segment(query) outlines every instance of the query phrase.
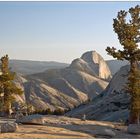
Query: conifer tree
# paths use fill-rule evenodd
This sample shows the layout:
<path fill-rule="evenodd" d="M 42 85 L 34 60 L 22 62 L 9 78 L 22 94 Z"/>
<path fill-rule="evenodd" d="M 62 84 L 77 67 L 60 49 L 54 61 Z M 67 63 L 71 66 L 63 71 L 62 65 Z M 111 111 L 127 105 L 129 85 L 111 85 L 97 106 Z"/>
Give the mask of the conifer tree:
<path fill-rule="evenodd" d="M 9 59 L 7 54 L 5 57 L 4 55 L 1 59 L 1 70 L 2 74 L 0 76 L 0 93 L 3 93 L 4 94 L 3 99 L 3 107 L 2 107 L 5 114 L 10 115 L 10 111 L 12 102 L 15 100 L 14 95 L 14 94 L 18 94 L 21 95 L 23 93 L 21 89 L 17 87 L 16 86 L 14 82 L 13 81 L 15 77 L 15 73 L 11 72 L 10 71 L 8 65 L 9 67 Z"/>
<path fill-rule="evenodd" d="M 118 36 L 119 41 L 123 48 L 123 50 L 116 50 L 116 48 L 112 47 L 107 47 L 106 50 L 108 53 L 110 55 L 119 60 L 128 60 L 130 63 L 130 69 L 129 73 L 127 86 L 126 91 L 131 95 L 130 112 L 129 123 L 135 123 L 139 124 L 140 110 L 140 73 L 138 67 L 138 63 L 140 60 L 140 50 L 138 44 L 139 42 L 140 44 L 140 7 L 138 4 L 137 6 L 130 8 L 129 11 L 122 10 L 119 12 L 118 13 L 117 18 L 113 19 L 113 27 L 115 32 Z M 128 17 L 130 14 L 130 20 L 129 17 Z"/>

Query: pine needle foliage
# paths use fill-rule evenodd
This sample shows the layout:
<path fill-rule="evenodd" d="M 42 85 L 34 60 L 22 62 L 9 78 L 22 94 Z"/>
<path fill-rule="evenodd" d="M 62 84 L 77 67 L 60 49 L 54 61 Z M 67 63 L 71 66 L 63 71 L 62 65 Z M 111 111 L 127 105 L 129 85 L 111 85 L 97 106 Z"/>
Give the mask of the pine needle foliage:
<path fill-rule="evenodd" d="M 140 50 L 138 45 L 140 42 L 140 7 L 138 4 L 137 6 L 130 8 L 128 11 L 122 10 L 119 12 L 118 13 L 117 18 L 113 19 L 113 24 L 114 32 L 118 35 L 118 39 L 120 43 L 123 48 L 122 50 L 118 50 L 114 47 L 107 47 L 106 50 L 108 53 L 110 55 L 119 60 L 128 60 L 130 63 L 130 69 L 128 78 L 128 82 L 125 89 L 131 95 L 130 112 L 129 123 L 135 123 L 139 124 L 140 110 L 140 72 L 138 68 L 138 63 L 140 60 Z M 128 17 L 129 15 L 130 17 L 130 18 Z"/>
<path fill-rule="evenodd" d="M 15 73 L 11 72 L 10 71 L 8 65 L 9 67 L 9 60 L 8 55 L 6 55 L 2 57 L 1 60 L 1 70 L 2 74 L 0 76 L 0 93 L 3 93 L 3 103 L 2 108 L 5 113 L 5 114 L 9 115 L 10 113 L 11 105 L 15 100 L 14 95 L 16 94 L 21 95 L 23 93 L 21 89 L 16 86 L 13 80 L 14 80 L 15 76 Z"/>

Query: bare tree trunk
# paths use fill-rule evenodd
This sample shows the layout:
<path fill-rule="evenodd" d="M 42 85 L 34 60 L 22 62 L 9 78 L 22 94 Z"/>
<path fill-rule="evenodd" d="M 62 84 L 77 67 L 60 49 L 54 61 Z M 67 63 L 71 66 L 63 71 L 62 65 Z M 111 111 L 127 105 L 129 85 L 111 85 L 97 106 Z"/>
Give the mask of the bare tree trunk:
<path fill-rule="evenodd" d="M 130 94 L 132 94 L 131 97 L 130 108 L 129 123 L 130 124 L 139 124 L 139 118 L 140 112 L 139 114 L 139 109 L 136 108 L 135 110 L 133 107 L 135 100 L 133 96 L 133 94 L 135 94 L 134 92 Z M 137 61 L 131 61 L 130 66 L 130 74 L 133 73 L 135 73 L 136 72 L 138 68 L 138 64 Z"/>

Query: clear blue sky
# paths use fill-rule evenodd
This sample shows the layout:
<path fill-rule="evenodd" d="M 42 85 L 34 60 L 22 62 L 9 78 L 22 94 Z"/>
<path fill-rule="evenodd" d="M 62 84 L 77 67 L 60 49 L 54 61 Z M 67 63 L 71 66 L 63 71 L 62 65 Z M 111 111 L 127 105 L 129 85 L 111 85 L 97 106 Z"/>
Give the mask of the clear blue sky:
<path fill-rule="evenodd" d="M 11 59 L 37 60 L 66 62 L 69 63 L 74 59 L 80 57 L 82 53 L 87 52 L 85 51 L 95 50 L 102 55 L 104 59 L 111 59 L 113 58 L 106 55 L 105 48 L 108 46 L 114 46 L 118 48 L 120 47 L 117 37 L 114 32 L 112 26 L 113 20 L 116 16 L 118 11 L 122 9 L 128 10 L 131 7 L 140 4 L 140 2 L 0 2 L 0 56 L 1 56 L 7 53 Z"/>

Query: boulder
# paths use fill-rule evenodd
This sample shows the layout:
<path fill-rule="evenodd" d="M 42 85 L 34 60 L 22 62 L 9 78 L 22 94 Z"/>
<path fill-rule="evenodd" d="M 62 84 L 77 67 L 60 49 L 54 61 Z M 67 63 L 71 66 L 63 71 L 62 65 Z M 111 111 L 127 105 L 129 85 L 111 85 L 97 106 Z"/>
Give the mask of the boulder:
<path fill-rule="evenodd" d="M 17 123 L 7 122 L 5 123 L 4 123 L 0 125 L 1 129 L 1 133 L 15 132 L 16 131 L 18 127 Z"/>
<path fill-rule="evenodd" d="M 87 132 L 93 135 L 98 138 L 99 137 L 107 137 L 112 138 L 116 136 L 116 133 L 112 130 L 106 127 L 96 126 L 95 126 L 93 130 L 93 128 L 91 129 L 87 129 L 82 131 Z"/>
<path fill-rule="evenodd" d="M 99 130 L 95 130 L 94 134 L 100 136 L 114 137 L 116 135 L 114 131 L 110 129 L 106 128 L 100 128 Z"/>
<path fill-rule="evenodd" d="M 27 124 L 36 124 L 40 125 L 45 124 L 45 120 L 43 116 L 44 115 L 34 114 L 33 115 L 25 116 L 21 118 L 19 118 L 15 121 L 18 123 Z"/>
<path fill-rule="evenodd" d="M 129 124 L 128 129 L 127 127 L 127 132 L 131 134 L 140 134 L 140 125 L 136 124 Z"/>

